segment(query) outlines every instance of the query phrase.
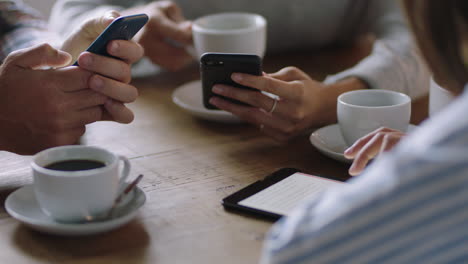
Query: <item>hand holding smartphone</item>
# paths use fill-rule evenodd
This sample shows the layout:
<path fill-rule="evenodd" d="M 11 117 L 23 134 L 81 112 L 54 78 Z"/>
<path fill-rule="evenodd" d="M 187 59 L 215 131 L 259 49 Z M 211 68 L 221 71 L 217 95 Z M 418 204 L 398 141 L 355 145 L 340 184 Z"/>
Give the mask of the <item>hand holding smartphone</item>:
<path fill-rule="evenodd" d="M 203 92 L 203 100 L 204 106 L 208 109 L 219 109 L 208 102 L 212 96 L 219 96 L 212 93 L 212 87 L 216 84 L 223 84 L 245 89 L 256 90 L 256 89 L 235 83 L 231 78 L 232 73 L 237 72 L 260 76 L 262 73 L 262 64 L 261 59 L 259 56 L 251 54 L 218 53 L 204 53 L 200 59 L 200 67 Z M 245 104 L 245 103 L 235 100 L 229 98 L 223 97 L 223 99 L 239 104 Z"/>
<path fill-rule="evenodd" d="M 146 24 L 148 20 L 148 16 L 145 14 L 139 14 L 133 15 L 120 17 L 114 20 L 95 40 L 85 51 L 105 56 L 112 57 L 114 56 L 109 55 L 107 51 L 107 45 L 110 41 L 115 40 L 129 40 Z M 73 65 L 78 66 L 77 60 Z"/>

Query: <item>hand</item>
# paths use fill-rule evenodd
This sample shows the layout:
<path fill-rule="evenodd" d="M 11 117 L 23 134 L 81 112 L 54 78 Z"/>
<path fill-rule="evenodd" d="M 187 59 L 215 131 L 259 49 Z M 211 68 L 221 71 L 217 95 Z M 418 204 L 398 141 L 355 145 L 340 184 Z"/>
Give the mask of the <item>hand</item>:
<path fill-rule="evenodd" d="M 85 51 L 88 47 L 99 35 L 103 30 L 117 18 L 121 15 L 115 11 L 110 11 L 99 17 L 91 19 L 85 22 L 78 28 L 66 39 L 62 45 L 61 50 L 62 50 L 70 54 L 72 57 L 70 64 L 76 61 L 81 52 Z"/>
<path fill-rule="evenodd" d="M 232 79 L 237 83 L 279 96 L 279 98 L 277 102 L 269 96 L 259 92 L 246 90 L 224 85 L 216 85 L 212 88 L 214 93 L 241 101 L 251 106 L 244 106 L 232 103 L 217 97 L 211 98 L 210 103 L 239 117 L 261 128 L 263 132 L 277 140 L 281 141 L 285 141 L 309 128 L 321 126 L 336 122 L 336 98 L 343 89 L 333 89 L 311 78 L 305 73 L 294 67 L 286 67 L 275 73 L 258 76 L 236 73 L 232 75 Z"/>
<path fill-rule="evenodd" d="M 149 20 L 147 24 L 134 38 L 144 48 L 146 56 L 154 63 L 171 71 L 175 71 L 180 69 L 189 63 L 193 60 L 192 56 L 185 50 L 185 47 L 192 44 L 191 22 L 185 20 L 179 7 L 174 3 L 170 1 L 156 1 L 146 5 L 122 11 L 122 14 L 128 15 L 140 13 L 144 13 L 149 16 Z"/>
<path fill-rule="evenodd" d="M 57 50 L 46 44 L 30 48 L 19 50 L 10 54 L 0 68 L 0 148 L 23 154 L 31 154 L 45 148 L 59 145 L 74 144 L 85 131 L 85 125 L 102 119 L 102 106 L 109 98 L 88 88 L 88 83 L 92 73 L 77 67 L 67 67 L 58 69 L 42 70 L 36 69 L 42 67 L 61 67 L 70 63 L 72 57 L 67 53 Z"/>
<path fill-rule="evenodd" d="M 90 88 L 107 96 L 112 99 L 107 101 L 104 106 L 103 120 L 111 120 L 123 123 L 130 123 L 134 118 L 131 110 L 123 104 L 132 102 L 137 98 L 138 92 L 136 88 L 129 84 L 131 77 L 131 65 L 140 59 L 143 55 L 143 49 L 140 45 L 133 41 L 119 40 L 109 41 L 107 48 L 107 52 L 118 59 L 98 55 L 87 52 L 82 53 L 78 58 L 80 67 L 94 73 L 89 84 Z M 111 11 L 101 17 L 89 20 L 65 42 L 62 48 L 66 51 L 70 52 L 76 56 L 82 51 L 87 48 L 90 44 L 113 20 L 119 16 L 119 12 Z"/>
<path fill-rule="evenodd" d="M 397 130 L 383 127 L 376 130 L 361 138 L 357 141 L 350 147 L 344 152 L 345 157 L 349 159 L 354 159 L 353 163 L 349 170 L 350 175 L 354 176 L 359 174 L 362 172 L 369 161 L 381 153 L 389 150 L 393 148 L 406 134 L 402 132 Z"/>

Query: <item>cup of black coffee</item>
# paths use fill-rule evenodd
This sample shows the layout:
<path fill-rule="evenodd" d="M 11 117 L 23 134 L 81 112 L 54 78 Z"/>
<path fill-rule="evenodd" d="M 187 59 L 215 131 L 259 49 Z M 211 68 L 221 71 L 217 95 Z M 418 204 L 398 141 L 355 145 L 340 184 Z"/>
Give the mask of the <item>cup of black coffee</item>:
<path fill-rule="evenodd" d="M 130 172 L 130 163 L 128 159 L 97 147 L 85 146 L 64 146 L 45 150 L 35 155 L 32 165 L 35 195 L 40 207 L 45 214 L 60 222 L 80 222 L 92 219 L 104 213 L 111 208 L 118 193 L 123 187 L 124 183 Z M 118 165 L 123 162 L 123 166 Z"/>

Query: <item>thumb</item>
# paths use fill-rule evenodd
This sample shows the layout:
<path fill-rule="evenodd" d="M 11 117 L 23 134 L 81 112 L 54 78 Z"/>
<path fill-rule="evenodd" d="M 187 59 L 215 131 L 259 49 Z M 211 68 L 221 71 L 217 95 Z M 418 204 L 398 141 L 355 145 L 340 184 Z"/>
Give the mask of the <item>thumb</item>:
<path fill-rule="evenodd" d="M 8 62 L 20 67 L 25 68 L 30 68 L 34 69 L 46 67 L 60 67 L 68 65 L 71 61 L 71 55 L 63 51 L 56 49 L 49 45 L 50 44 L 45 43 L 29 48 L 20 50 L 13 53 L 7 58 Z"/>
<path fill-rule="evenodd" d="M 298 68 L 291 66 L 282 69 L 274 73 L 268 74 L 270 76 L 277 79 L 287 82 L 298 80 L 305 80 L 310 78 L 308 75 Z"/>
<path fill-rule="evenodd" d="M 116 11 L 108 11 L 103 15 L 99 17 L 88 20 L 82 27 L 82 29 L 85 33 L 85 37 L 90 39 L 94 39 L 95 38 L 109 25 L 117 18 L 121 15 Z"/>

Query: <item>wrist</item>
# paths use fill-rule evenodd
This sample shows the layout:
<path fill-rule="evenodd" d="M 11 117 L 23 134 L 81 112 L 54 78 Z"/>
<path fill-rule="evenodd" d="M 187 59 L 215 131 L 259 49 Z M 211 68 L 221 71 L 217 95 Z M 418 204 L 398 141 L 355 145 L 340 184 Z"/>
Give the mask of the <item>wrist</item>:
<path fill-rule="evenodd" d="M 323 107 L 320 111 L 323 116 L 324 123 L 319 125 L 322 126 L 337 123 L 337 100 L 340 95 L 346 92 L 355 90 L 370 89 L 366 82 L 358 78 L 354 77 L 343 79 L 335 83 L 329 84 L 324 84 L 320 98 L 324 101 Z"/>

